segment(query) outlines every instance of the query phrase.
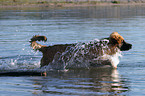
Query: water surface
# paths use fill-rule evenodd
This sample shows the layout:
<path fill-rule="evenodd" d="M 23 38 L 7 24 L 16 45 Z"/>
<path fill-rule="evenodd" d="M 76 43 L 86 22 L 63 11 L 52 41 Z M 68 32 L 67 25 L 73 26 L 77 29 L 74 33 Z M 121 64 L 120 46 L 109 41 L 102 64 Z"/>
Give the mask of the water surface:
<path fill-rule="evenodd" d="M 145 82 L 144 71 L 145 67 L 144 63 L 145 51 L 144 52 L 145 46 L 145 31 L 144 33 L 145 27 L 145 6 L 99 6 L 97 7 L 90 7 L 53 9 L 26 10 L 19 9 L 15 10 L 11 9 L 4 10 L 0 10 L 0 71 L 9 70 L 15 70 L 22 69 L 20 70 L 36 69 L 40 67 L 40 61 L 42 54 L 31 49 L 29 45 L 29 41 L 32 36 L 37 35 L 44 35 L 48 38 L 46 43 L 46 45 L 63 44 L 69 43 L 84 42 L 92 40 L 97 38 L 100 39 L 105 37 L 109 37 L 110 34 L 115 31 L 119 32 L 125 39 L 128 42 L 133 44 L 133 48 L 129 51 L 123 52 L 123 56 L 121 59 L 117 71 L 109 68 L 79 69 L 75 70 L 69 70 L 65 72 L 48 72 L 48 76 L 45 77 L 41 76 L 24 76 L 16 77 L 4 76 L 0 77 L 0 96 L 7 96 L 9 95 L 14 96 L 18 96 L 21 94 L 26 95 L 51 95 L 55 96 L 60 95 L 73 95 L 75 96 L 82 95 L 86 96 L 91 95 L 110 95 L 145 96 L 145 90 L 144 86 Z"/>

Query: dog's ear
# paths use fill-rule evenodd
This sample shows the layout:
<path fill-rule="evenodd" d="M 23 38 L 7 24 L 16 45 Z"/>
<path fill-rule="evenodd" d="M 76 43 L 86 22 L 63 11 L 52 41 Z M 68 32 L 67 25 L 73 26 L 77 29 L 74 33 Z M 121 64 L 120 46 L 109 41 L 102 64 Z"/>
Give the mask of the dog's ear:
<path fill-rule="evenodd" d="M 118 44 L 118 41 L 114 38 L 110 38 L 109 40 L 111 44 L 114 44 L 112 45 Z"/>
<path fill-rule="evenodd" d="M 113 44 L 111 45 L 121 47 L 122 43 L 124 39 L 122 36 L 117 33 L 119 32 L 114 32 L 110 35 L 109 40 L 110 44 Z"/>

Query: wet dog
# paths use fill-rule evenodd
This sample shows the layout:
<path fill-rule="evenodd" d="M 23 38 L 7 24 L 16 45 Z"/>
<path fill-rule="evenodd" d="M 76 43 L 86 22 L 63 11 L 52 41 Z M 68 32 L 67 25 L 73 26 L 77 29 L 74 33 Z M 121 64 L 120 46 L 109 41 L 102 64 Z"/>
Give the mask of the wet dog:
<path fill-rule="evenodd" d="M 59 54 L 62 54 L 67 48 L 71 46 L 72 47 L 76 46 L 76 43 L 72 44 L 59 44 L 51 46 L 47 46 L 43 45 L 37 43 L 36 41 L 47 41 L 47 38 L 45 36 L 41 36 L 37 35 L 35 36 L 33 36 L 30 41 L 31 45 L 31 46 L 34 50 L 38 50 L 43 53 L 43 56 L 41 60 L 41 67 L 45 66 L 46 65 L 47 65 L 53 61 L 55 55 L 59 52 Z M 126 51 L 132 48 L 132 45 L 128 43 L 126 43 L 123 37 L 119 34 L 117 33 L 119 32 L 113 32 L 110 36 L 109 38 L 104 38 L 109 41 L 107 42 L 109 43 L 105 43 L 107 44 L 107 48 L 103 49 L 104 48 L 99 45 L 95 45 L 97 46 L 97 49 L 93 47 L 90 47 L 89 49 L 89 53 L 94 54 L 92 53 L 99 54 L 96 56 L 103 56 L 104 52 L 108 55 L 112 55 L 116 54 L 118 50 L 122 51 Z M 109 60 L 106 61 L 108 62 L 104 61 L 100 63 L 102 63 L 102 65 L 106 65 L 106 63 L 110 63 L 112 62 Z M 112 65 L 112 67 L 117 68 L 117 65 Z M 91 64 L 91 66 L 94 66 L 94 64 Z"/>

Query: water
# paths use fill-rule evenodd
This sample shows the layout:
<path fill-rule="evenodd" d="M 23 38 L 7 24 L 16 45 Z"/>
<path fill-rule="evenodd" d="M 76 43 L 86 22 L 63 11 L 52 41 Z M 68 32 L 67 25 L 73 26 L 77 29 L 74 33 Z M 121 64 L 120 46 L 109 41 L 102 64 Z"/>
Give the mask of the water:
<path fill-rule="evenodd" d="M 141 96 L 145 96 L 145 88 L 144 86 L 145 82 L 144 71 L 145 43 L 144 44 L 145 36 L 145 21 L 145 6 L 137 6 L 106 6 L 74 8 L 50 9 L 22 10 L 24 9 L 10 9 L 0 10 L 0 71 L 9 70 L 39 70 L 40 65 L 40 61 L 42 54 L 41 52 L 36 52 L 30 48 L 29 43 L 30 38 L 35 35 L 44 35 L 48 38 L 46 43 L 41 42 L 41 44 L 50 45 L 57 44 L 61 44 L 83 42 L 87 42 L 95 39 L 99 39 L 107 37 L 113 32 L 116 31 L 120 33 L 125 39 L 129 43 L 133 44 L 133 48 L 129 51 L 123 52 L 123 56 L 120 61 L 117 70 L 106 68 L 77 69 L 73 69 L 65 71 L 50 71 L 46 77 L 42 76 L 21 76 L 17 77 L 7 76 L 0 76 L 0 96 L 7 96 L 9 95 L 14 96 L 18 96 L 23 94 L 24 96 L 33 95 L 39 96 L 43 95 L 46 96 L 51 95 L 55 96 L 60 95 L 73 95 L 75 96 L 82 95 L 86 96 L 91 95 L 104 95 L 102 96 L 110 95 L 114 95 Z"/>

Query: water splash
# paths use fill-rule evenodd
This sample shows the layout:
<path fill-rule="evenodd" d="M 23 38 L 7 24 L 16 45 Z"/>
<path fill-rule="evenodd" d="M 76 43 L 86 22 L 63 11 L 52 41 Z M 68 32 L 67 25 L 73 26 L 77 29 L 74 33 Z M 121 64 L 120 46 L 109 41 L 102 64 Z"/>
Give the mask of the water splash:
<path fill-rule="evenodd" d="M 2 57 L 0 61 L 0 71 L 11 70 L 20 70 L 18 69 L 22 70 L 21 69 L 23 70 L 40 68 L 40 62 L 36 61 L 35 60 L 34 62 L 35 58 L 32 59 L 32 57 L 24 55 L 17 55 L 19 56 L 6 57 Z"/>
<path fill-rule="evenodd" d="M 58 70 L 63 69 L 61 70 L 72 68 L 90 68 L 91 66 L 95 67 L 107 65 L 115 67 L 119 64 L 119 57 L 122 57 L 121 52 L 118 48 L 114 49 L 116 52 L 116 53 L 112 55 L 108 54 L 108 51 L 111 51 L 108 46 L 109 40 L 105 39 L 101 40 L 96 39 L 94 40 L 89 42 L 83 43 L 78 43 L 74 46 L 71 46 L 67 48 L 65 52 L 61 53 L 58 52 L 54 57 L 53 61 L 46 67 L 49 69 L 56 69 Z"/>
<path fill-rule="evenodd" d="M 109 41 L 106 39 L 100 40 L 96 39 L 89 42 L 82 43 L 78 43 L 74 46 L 67 47 L 67 49 L 62 53 L 56 53 L 53 60 L 49 65 L 42 68 L 40 69 L 43 70 L 48 70 L 46 71 L 53 70 L 66 70 L 72 68 L 89 68 L 93 66 L 94 67 L 102 66 L 107 65 L 115 67 L 119 64 L 119 57 L 121 57 L 122 56 L 120 50 L 118 49 L 114 49 L 117 51 L 116 54 L 110 55 L 108 53 L 110 50 L 108 46 Z M 35 57 L 37 56 L 32 57 L 32 55 L 17 55 L 19 56 L 7 57 L 1 57 L 0 66 L 0 70 L 20 70 L 18 69 L 27 70 L 36 69 L 40 68 L 40 62 L 37 61 L 40 61 L 41 56 Z"/>

